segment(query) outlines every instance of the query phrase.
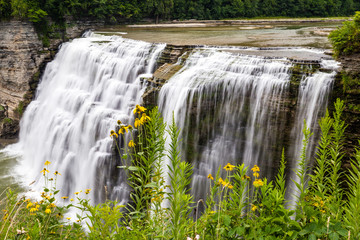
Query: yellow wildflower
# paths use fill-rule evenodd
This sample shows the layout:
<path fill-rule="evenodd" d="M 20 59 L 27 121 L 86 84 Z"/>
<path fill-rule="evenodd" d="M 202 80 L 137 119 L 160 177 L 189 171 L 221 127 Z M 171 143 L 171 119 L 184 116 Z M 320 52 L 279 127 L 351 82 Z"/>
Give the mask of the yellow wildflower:
<path fill-rule="evenodd" d="M 79 219 L 77 220 L 76 221 L 76 222 L 80 222 L 82 220 Z"/>
<path fill-rule="evenodd" d="M 254 172 L 253 175 L 256 179 L 257 178 L 259 177 L 259 173 L 258 172 Z"/>
<path fill-rule="evenodd" d="M 48 161 L 47 161 L 43 164 L 46 166 L 52 163 Z"/>
<path fill-rule="evenodd" d="M 251 178 L 248 176 L 246 175 L 242 177 L 242 180 L 249 180 L 250 182 Z"/>
<path fill-rule="evenodd" d="M 131 140 L 128 145 L 130 147 L 135 147 L 135 142 L 134 144 L 133 140 Z"/>
<path fill-rule="evenodd" d="M 253 172 L 259 172 L 260 170 L 260 169 L 257 165 L 253 165 L 255 166 L 251 169 Z"/>
<path fill-rule="evenodd" d="M 225 183 L 224 182 L 222 178 L 219 178 L 219 183 L 221 184 Z"/>
<path fill-rule="evenodd" d="M 86 189 L 85 192 L 85 194 L 89 194 L 91 190 L 92 189 Z"/>
<path fill-rule="evenodd" d="M 62 175 L 57 171 L 55 171 L 54 173 L 55 177 L 57 175 Z"/>
<path fill-rule="evenodd" d="M 233 189 L 233 185 L 229 185 L 228 187 L 229 189 Z"/>
<path fill-rule="evenodd" d="M 135 129 L 136 128 L 137 128 L 142 125 L 142 123 L 137 117 L 134 122 Z"/>
<path fill-rule="evenodd" d="M 111 137 L 115 136 L 113 137 L 118 138 L 118 134 L 113 130 L 111 130 L 110 133 L 110 137 Z"/>
<path fill-rule="evenodd" d="M 53 203 L 50 203 L 48 207 L 49 208 L 55 208 L 57 206 Z"/>
<path fill-rule="evenodd" d="M 68 197 L 67 196 L 63 196 L 62 199 L 68 199 Z"/>
<path fill-rule="evenodd" d="M 117 124 L 120 125 L 121 125 L 122 122 L 119 120 L 117 120 Z"/>
<path fill-rule="evenodd" d="M 33 207 L 33 203 L 31 202 L 29 202 L 26 207 L 27 208 L 31 207 L 32 205 Z"/>
<path fill-rule="evenodd" d="M 67 220 L 71 220 L 71 218 L 69 217 L 66 218 Z"/>
<path fill-rule="evenodd" d="M 49 171 L 45 168 L 40 172 L 43 173 L 44 177 L 46 173 L 49 173 Z"/>
<path fill-rule="evenodd" d="M 259 187 L 263 186 L 264 184 L 264 182 L 260 179 L 256 179 L 253 183 L 253 184 L 256 188 Z"/>
<path fill-rule="evenodd" d="M 34 213 L 35 212 L 39 210 L 36 208 L 31 208 L 30 211 L 30 213 Z"/>
<path fill-rule="evenodd" d="M 256 211 L 257 207 L 256 205 L 252 205 L 252 206 L 251 210 L 254 211 Z"/>
<path fill-rule="evenodd" d="M 49 181 L 53 181 L 55 179 L 51 178 L 50 177 Z"/>
<path fill-rule="evenodd" d="M 74 201 L 73 197 L 72 199 L 71 197 L 70 201 Z"/>
<path fill-rule="evenodd" d="M 214 180 L 213 176 L 210 174 L 206 177 L 212 180 Z"/>
<path fill-rule="evenodd" d="M 45 211 L 46 214 L 50 214 L 51 212 L 51 210 L 47 208 Z"/>
<path fill-rule="evenodd" d="M 152 119 L 144 113 L 143 113 L 141 118 L 140 119 L 141 123 L 143 124 L 147 121 Z"/>
<path fill-rule="evenodd" d="M 134 114 L 143 112 L 147 110 L 146 108 L 138 105 L 136 105 L 136 107 L 133 111 Z"/>
<path fill-rule="evenodd" d="M 235 167 L 235 166 L 230 164 L 229 162 L 224 168 L 226 171 L 232 171 Z"/>
<path fill-rule="evenodd" d="M 77 195 L 81 192 L 75 192 L 75 195 Z"/>
<path fill-rule="evenodd" d="M 131 132 L 133 129 L 134 128 L 130 125 L 128 125 L 127 127 Z"/>

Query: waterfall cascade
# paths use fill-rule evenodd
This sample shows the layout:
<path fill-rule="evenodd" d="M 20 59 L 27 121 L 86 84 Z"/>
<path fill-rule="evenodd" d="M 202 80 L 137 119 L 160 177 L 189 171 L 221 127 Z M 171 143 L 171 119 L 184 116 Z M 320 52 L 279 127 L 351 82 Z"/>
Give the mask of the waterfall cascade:
<path fill-rule="evenodd" d="M 210 173 L 214 174 L 220 165 L 244 163 L 249 166 L 256 164 L 260 166 L 262 177 L 272 177 L 277 167 L 282 147 L 287 147 L 291 153 L 297 153 L 302 137 L 301 129 L 304 117 L 312 128 L 326 107 L 328 94 L 330 90 L 334 72 L 323 72 L 316 70 L 311 74 L 303 74 L 302 79 L 297 88 L 292 87 L 292 69 L 295 65 L 282 58 L 273 59 L 235 54 L 218 48 L 199 48 L 192 49 L 184 62 L 177 62 L 182 67 L 160 90 L 158 104 L 165 120 L 170 124 L 173 112 L 183 140 L 181 148 L 183 159 L 192 162 L 194 166 L 194 176 L 192 182 L 192 187 L 195 198 L 203 198 L 206 193 L 206 176 Z M 63 45 L 56 57 L 46 68 L 37 92 L 36 98 L 28 107 L 21 122 L 20 142 L 8 150 L 19 151 L 22 156 L 18 169 L 20 173 L 26 175 L 25 183 L 37 180 L 36 187 L 39 191 L 43 185 L 41 171 L 46 160 L 51 161 L 50 170 L 58 171 L 63 175 L 58 178 L 58 187 L 62 189 L 61 195 L 70 195 L 76 191 L 93 188 L 90 198 L 98 202 L 104 200 L 103 186 L 107 186 L 112 199 L 127 200 L 128 190 L 124 178 L 116 167 L 119 163 L 112 158 L 112 141 L 108 134 L 118 119 L 125 123 L 133 122 L 132 110 L 136 104 L 140 104 L 145 87 L 140 84 L 142 75 L 149 77 L 154 70 L 157 58 L 165 47 L 165 44 L 153 44 L 116 37 L 104 36 L 89 33 L 84 37 Z M 291 161 L 295 161 L 298 155 L 294 154 Z M 333 63 L 324 59 L 323 64 Z"/>
<path fill-rule="evenodd" d="M 299 87 L 295 89 L 291 85 L 292 72 L 293 64 L 282 59 L 268 59 L 257 57 L 235 55 L 228 52 L 211 49 L 194 50 L 187 59 L 183 68 L 164 85 L 160 91 L 158 105 L 166 121 L 170 122 L 174 113 L 176 122 L 181 131 L 181 137 L 183 141 L 182 153 L 186 160 L 193 162 L 194 170 L 194 175 L 191 188 L 196 199 L 204 198 L 206 194 L 207 177 L 209 173 L 215 175 L 219 167 L 228 163 L 235 164 L 243 163 L 247 166 L 258 165 L 262 171 L 262 177 L 272 178 L 275 174 L 281 157 L 282 148 L 286 147 L 288 151 L 287 156 L 291 162 L 288 175 L 294 178 L 292 171 L 296 166 L 302 144 L 302 131 L 304 118 L 313 131 L 317 132 L 317 121 L 327 107 L 327 98 L 330 92 L 335 71 L 323 72 L 314 69 L 312 74 L 303 74 L 298 83 Z M 322 66 L 332 64 L 331 70 L 335 69 L 334 61 L 323 60 Z M 314 140 L 309 149 L 309 153 L 313 153 L 315 146 Z"/>
<path fill-rule="evenodd" d="M 106 185 L 112 199 L 126 199 L 127 194 L 125 181 L 119 174 L 119 170 L 115 167 L 118 163 L 112 157 L 112 139 L 108 136 L 119 118 L 125 123 L 133 122 L 132 108 L 140 102 L 143 91 L 140 81 L 141 76 L 151 74 L 155 67 L 157 57 L 166 44 L 158 45 L 116 37 L 100 36 L 89 32 L 86 37 L 77 39 L 63 45 L 53 61 L 48 64 L 38 87 L 36 98 L 28 107 L 21 122 L 20 142 L 9 149 L 20 151 L 22 155 L 22 159 L 18 168 L 19 172 L 26 175 L 26 185 L 36 179 L 35 188 L 40 191 L 44 184 L 40 172 L 47 160 L 53 163 L 49 166 L 52 172 L 57 171 L 62 175 L 58 177 L 57 182 L 63 196 L 71 196 L 74 192 L 90 188 L 92 189 L 90 198 L 98 202 L 104 200 L 104 186 Z"/>

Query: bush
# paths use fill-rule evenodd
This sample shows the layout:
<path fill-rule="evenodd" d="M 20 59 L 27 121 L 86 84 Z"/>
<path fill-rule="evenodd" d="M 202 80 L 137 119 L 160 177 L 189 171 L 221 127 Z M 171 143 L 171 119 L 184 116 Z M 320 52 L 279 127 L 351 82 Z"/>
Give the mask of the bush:
<path fill-rule="evenodd" d="M 329 39 L 332 44 L 334 50 L 335 56 L 349 55 L 355 53 L 359 53 L 360 51 L 360 11 L 357 11 L 353 19 L 353 21 L 348 21 L 344 22 L 342 27 L 330 33 L 329 38 Z"/>

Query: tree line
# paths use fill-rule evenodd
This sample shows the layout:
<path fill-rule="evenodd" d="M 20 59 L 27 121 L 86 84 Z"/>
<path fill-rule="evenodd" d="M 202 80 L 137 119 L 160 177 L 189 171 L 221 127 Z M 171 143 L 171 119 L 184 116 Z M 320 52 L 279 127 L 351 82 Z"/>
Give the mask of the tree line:
<path fill-rule="evenodd" d="M 18 18 L 27 19 L 33 22 L 39 22 L 48 17 L 55 21 L 63 21 L 64 16 L 72 16 L 76 18 L 90 18 L 104 20 L 110 23 L 116 23 L 122 20 L 136 21 L 145 18 L 151 18 L 157 21 L 160 19 L 166 20 L 177 19 L 181 20 L 186 19 L 213 19 L 236 18 L 271 17 L 276 17 L 280 16 L 289 17 L 317 17 L 340 16 L 348 16 L 354 14 L 355 10 L 360 10 L 360 2 L 357 0 L 0 0 L 0 19 Z"/>

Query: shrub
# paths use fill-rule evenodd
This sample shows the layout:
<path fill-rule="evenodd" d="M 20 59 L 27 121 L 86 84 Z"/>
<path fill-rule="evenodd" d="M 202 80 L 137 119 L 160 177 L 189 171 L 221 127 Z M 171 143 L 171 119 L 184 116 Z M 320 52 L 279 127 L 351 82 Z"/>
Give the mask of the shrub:
<path fill-rule="evenodd" d="M 342 27 L 337 29 L 337 30 L 331 32 L 329 36 L 329 39 L 332 44 L 334 50 L 335 56 L 349 55 L 351 54 L 360 52 L 360 11 L 357 11 L 352 21 L 348 21 L 344 22 Z"/>

